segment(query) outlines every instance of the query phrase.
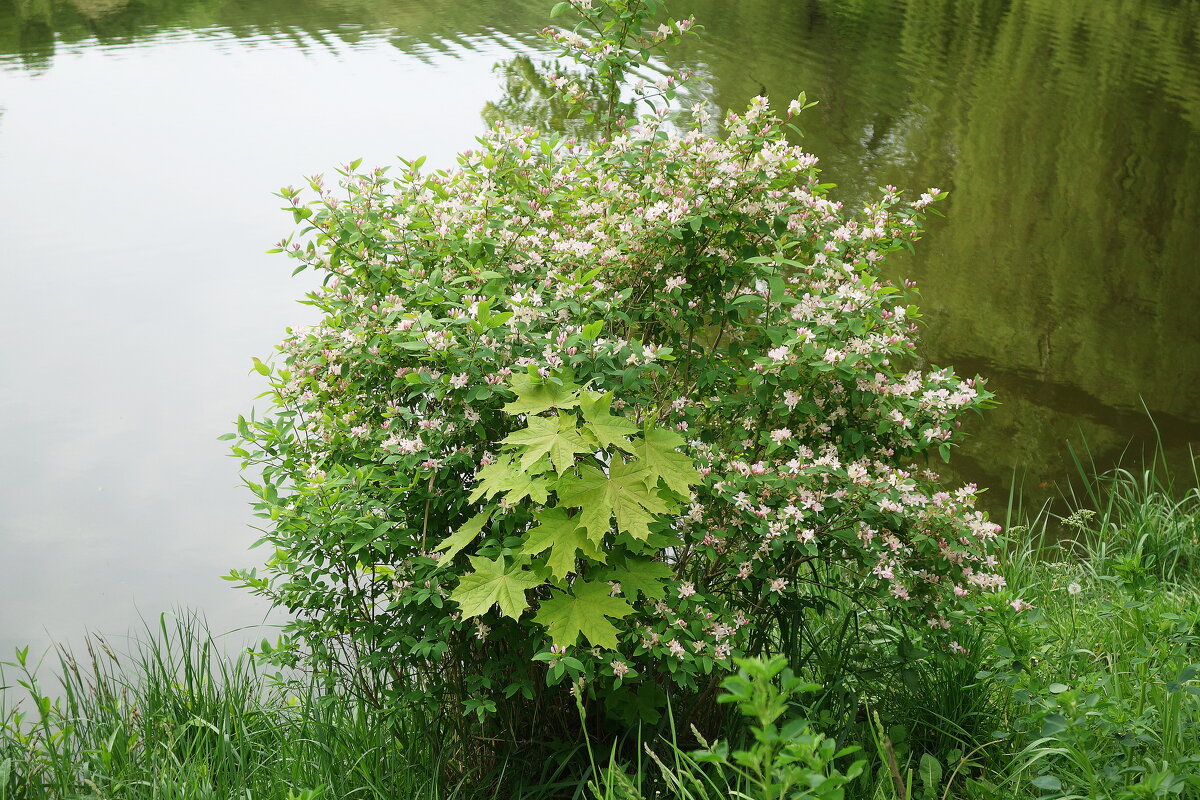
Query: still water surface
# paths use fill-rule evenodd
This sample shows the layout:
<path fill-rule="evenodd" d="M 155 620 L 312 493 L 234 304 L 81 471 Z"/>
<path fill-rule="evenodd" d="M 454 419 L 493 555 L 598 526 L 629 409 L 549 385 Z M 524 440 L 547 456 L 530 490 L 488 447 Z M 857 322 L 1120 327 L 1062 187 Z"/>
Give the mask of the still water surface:
<path fill-rule="evenodd" d="M 231 567 L 257 564 L 246 494 L 218 436 L 263 386 L 247 373 L 250 355 L 266 356 L 286 325 L 306 322 L 305 280 L 288 278 L 290 264 L 262 253 L 291 228 L 271 192 L 359 156 L 369 165 L 422 154 L 445 166 L 486 127 L 481 111 L 504 93 L 494 64 L 536 50 L 549 0 L 0 0 L 0 267 L 6 303 L 0 327 L 0 655 L 16 644 L 75 637 L 83 627 L 118 631 L 173 605 L 203 608 L 218 631 L 257 622 L 265 609 L 217 579 Z M 805 141 L 849 202 L 888 182 L 915 191 L 936 185 L 952 195 L 916 256 L 897 259 L 891 269 L 923 286 L 928 361 L 987 375 L 1004 405 L 974 426 L 975 437 L 955 460 L 960 474 L 1003 494 L 1016 470 L 1030 488 L 1066 477 L 1065 442 L 1086 439 L 1103 460 L 1144 444 L 1150 429 L 1141 405 L 1151 409 L 1176 457 L 1200 436 L 1200 0 L 737 0 L 676 0 L 676 12 L 694 11 L 707 31 L 666 66 L 696 70 L 701 93 L 720 107 L 738 107 L 760 92 L 783 104 L 802 90 L 821 104 L 808 115 Z"/>

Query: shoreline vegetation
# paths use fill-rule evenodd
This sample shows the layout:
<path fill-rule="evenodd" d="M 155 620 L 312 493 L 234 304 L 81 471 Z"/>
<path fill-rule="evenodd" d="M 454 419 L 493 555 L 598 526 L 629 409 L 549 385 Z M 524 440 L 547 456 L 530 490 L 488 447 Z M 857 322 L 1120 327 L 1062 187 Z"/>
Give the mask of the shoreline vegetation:
<path fill-rule="evenodd" d="M 1013 502 L 1012 539 L 1002 564 L 1013 612 L 984 617 L 962 653 L 922 653 L 903 681 L 861 693 L 847 723 L 822 704 L 820 691 L 793 693 L 788 714 L 809 717 L 812 734 L 827 734 L 838 749 L 859 748 L 834 760 L 845 775 L 859 761 L 863 771 L 843 788 L 847 798 L 1200 797 L 1200 588 L 1195 567 L 1200 554 L 1200 485 L 1192 474 L 1186 487 L 1148 468 L 1087 475 L 1063 499 L 1071 510 L 1062 516 L 1023 512 Z M 770 793 L 746 766 L 694 754 L 703 749 L 686 730 L 636 731 L 608 752 L 578 741 L 539 763 L 524 763 L 520 751 L 480 772 L 461 774 L 438 758 L 438 709 L 387 715 L 348 696 L 258 668 L 251 655 L 226 655 L 198 614 L 164 615 L 123 653 L 102 636 L 91 636 L 82 655 L 59 648 L 50 691 L 27 649 L 4 665 L 0 717 L 0 799 L 91 797 L 120 798 L 389 798 L 562 797 L 599 799 L 840 796 Z M 734 747 L 755 749 L 746 730 Z M 797 678 L 817 684 L 828 676 L 812 673 Z M 1053 524 L 1074 535 L 1048 536 Z"/>

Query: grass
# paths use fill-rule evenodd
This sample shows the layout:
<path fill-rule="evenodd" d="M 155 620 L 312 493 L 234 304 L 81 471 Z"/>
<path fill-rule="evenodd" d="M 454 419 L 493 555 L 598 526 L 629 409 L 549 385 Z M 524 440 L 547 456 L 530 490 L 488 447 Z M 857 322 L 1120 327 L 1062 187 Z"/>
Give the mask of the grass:
<path fill-rule="evenodd" d="M 1072 453 L 1078 470 L 1076 485 L 1066 493 L 1068 511 L 1056 518 L 1042 511 L 1027 521 L 1022 544 L 1007 555 L 1006 572 L 1012 592 L 1034 606 L 1033 610 L 1008 617 L 995 627 L 986 679 L 1001 684 L 1007 732 L 1004 770 L 997 782 L 1003 791 L 1022 796 L 1103 798 L 1200 797 L 1200 642 L 1200 481 L 1194 471 L 1185 487 L 1167 470 L 1160 451 L 1145 468 L 1097 471 L 1091 458 Z"/>
<path fill-rule="evenodd" d="M 664 740 L 643 743 L 637 730 L 628 734 L 633 746 L 618 752 L 565 751 L 535 771 L 517 761 L 496 764 L 492 775 L 447 779 L 456 769 L 439 761 L 439 717 L 416 709 L 384 715 L 345 696 L 322 694 L 294 680 L 262 674 L 247 655 L 227 656 L 195 615 L 165 616 L 125 653 L 93 635 L 83 657 L 56 650 L 58 688 L 45 692 L 27 650 L 6 668 L 8 691 L 0 692 L 0 800 L 47 798 L 263 799 L 553 797 L 606 800 L 835 797 L 803 782 L 816 775 L 862 771 L 845 786 L 845 798 L 923 800 L 1026 798 L 1200 798 L 1200 480 L 1181 487 L 1159 465 L 1096 474 L 1080 457 L 1081 479 L 1067 497 L 1070 508 L 1058 518 L 1042 510 L 1022 519 L 1004 563 L 1009 586 L 964 643 L 969 653 L 957 656 L 919 648 L 896 663 L 869 657 L 897 637 L 873 624 L 846 625 L 847 608 L 830 615 L 828 635 L 846 637 L 845 658 L 792 664 L 825 690 L 794 696 L 790 712 L 813 723 L 774 743 L 762 769 L 751 774 L 736 761 L 698 754 L 691 733 L 670 728 Z M 797 757 L 786 748 L 827 734 L 842 755 Z M 762 736 L 743 726 L 727 730 L 732 746 L 753 754 Z M 1017 613 L 1003 604 L 1019 598 L 1033 607 Z M 809 773 L 786 773 L 793 756 Z M 785 795 L 777 789 L 802 777 Z"/>
<path fill-rule="evenodd" d="M 293 684 L 276 683 L 259 673 L 248 656 L 227 658 L 196 616 L 162 616 L 158 627 L 137 643 L 132 653 L 119 654 L 99 635 L 88 640 L 85 660 L 59 650 L 57 671 L 62 683 L 53 696 L 43 690 L 25 651 L 8 672 L 25 691 L 27 708 L 5 710 L 0 727 L 0 800 L 48 797 L 206 798 L 303 798 L 332 797 L 391 798 L 447 797 L 431 776 L 437 773 L 413 732 L 386 725 L 350 699 L 295 694 Z"/>

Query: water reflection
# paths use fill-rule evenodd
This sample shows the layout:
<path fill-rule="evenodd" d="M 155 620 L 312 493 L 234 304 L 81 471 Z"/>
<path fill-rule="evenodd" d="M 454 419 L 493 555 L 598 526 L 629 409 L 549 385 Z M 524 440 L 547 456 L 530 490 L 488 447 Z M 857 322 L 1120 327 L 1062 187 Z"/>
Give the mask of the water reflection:
<path fill-rule="evenodd" d="M 802 90 L 823 99 L 808 122 L 805 144 L 818 155 L 848 201 L 885 182 L 914 189 L 931 185 L 952 191 L 947 220 L 936 225 L 915 258 L 897 260 L 895 270 L 919 279 L 929 320 L 925 351 L 930 361 L 988 375 L 1003 404 L 978 425 L 959 468 L 988 485 L 1005 487 L 1014 472 L 1027 472 L 1031 486 L 1064 476 L 1064 441 L 1086 437 L 1102 461 L 1114 458 L 1133 440 L 1135 449 L 1153 434 L 1141 404 L 1151 410 L 1177 456 L 1200 439 L 1200 318 L 1194 313 L 1200 290 L 1200 2 L 1097 3 L 1026 0 L 1008 3 L 935 0 L 890 3 L 811 0 L 789 3 L 747 0 L 734 8 L 709 0 L 693 3 L 701 18 L 725 20 L 691 57 L 708 61 L 720 104 L 735 106 L 762 90 L 782 100 Z M 739 64 L 729 57 L 735 52 L 754 54 Z"/>
<path fill-rule="evenodd" d="M 287 265 L 261 253 L 291 226 L 269 195 L 279 186 L 361 155 L 369 165 L 422 154 L 444 165 L 496 115 L 563 125 L 563 110 L 520 88 L 537 29 L 547 22 L 549 0 L 0 0 L 0 262 L 11 307 L 0 320 L 5 352 L 0 397 L 3 577 L 0 586 L 0 643 L 93 625 L 114 630 L 130 622 L 134 602 L 150 614 L 177 604 L 206 607 L 220 630 L 249 620 L 249 600 L 215 579 L 230 566 L 253 563 L 244 493 L 216 437 L 261 385 L 244 373 L 249 356 L 266 354 L 286 324 L 305 320 Z M 1004 405 L 979 424 L 959 468 L 988 485 L 1003 487 L 1017 469 L 1034 485 L 1063 476 L 1063 441 L 1085 435 L 1104 458 L 1149 432 L 1140 402 L 1151 408 L 1177 451 L 1200 438 L 1200 318 L 1196 316 L 1200 212 L 1200 0 L 1011 0 L 679 0 L 676 14 L 695 12 L 707 31 L 671 64 L 702 76 L 701 91 L 726 108 L 765 91 L 782 104 L 802 90 L 822 101 L 808 116 L 806 140 L 848 202 L 883 184 L 951 189 L 951 203 L 914 258 L 898 259 L 894 268 L 925 287 L 927 359 L 990 375 Z"/>
<path fill-rule="evenodd" d="M 534 32 L 547 23 L 544 2 L 488 0 L 480 2 L 393 0 L 109 0 L 0 0 L 0 57 L 18 58 L 29 69 L 47 69 L 57 52 L 69 51 L 80 46 L 137 47 L 140 42 L 169 33 L 206 34 L 238 40 L 234 47 L 247 47 L 267 38 L 287 41 L 302 50 L 323 48 L 338 53 L 345 46 L 383 39 L 407 54 L 431 63 L 440 56 L 454 56 L 483 47 L 492 51 L 497 43 L 510 47 L 535 42 Z"/>

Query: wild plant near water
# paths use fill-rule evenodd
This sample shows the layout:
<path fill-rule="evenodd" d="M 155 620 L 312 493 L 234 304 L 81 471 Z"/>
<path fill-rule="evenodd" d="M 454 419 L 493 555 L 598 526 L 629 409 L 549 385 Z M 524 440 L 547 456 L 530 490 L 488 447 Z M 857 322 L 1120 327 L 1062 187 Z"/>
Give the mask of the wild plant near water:
<path fill-rule="evenodd" d="M 487 738 L 516 740 L 570 722 L 568 686 L 576 686 L 609 717 L 631 721 L 657 719 L 670 686 L 697 697 L 714 690 L 738 656 L 782 652 L 803 660 L 822 644 L 809 635 L 808 615 L 821 616 L 829 590 L 939 630 L 951 626 L 964 598 L 1002 583 L 991 554 L 999 528 L 974 507 L 974 487 L 945 491 L 933 475 L 910 465 L 932 453 L 950 454 L 961 414 L 987 406 L 990 396 L 975 380 L 916 366 L 916 312 L 907 290 L 880 279 L 885 254 L 913 243 L 937 189 L 910 203 L 889 187 L 869 206 L 851 211 L 828 198 L 813 157 L 786 140 L 787 127 L 806 105 L 801 98 L 781 118 L 759 97 L 744 114 L 729 114 L 721 139 L 704 132 L 709 112 L 695 108 L 696 129 L 676 131 L 658 114 L 614 126 L 611 139 L 564 141 L 529 129 L 495 128 L 451 170 L 423 172 L 420 159 L 397 171 L 345 169 L 336 190 L 313 178 L 311 201 L 290 187 L 282 192 L 302 230 L 278 249 L 326 277 L 309 301 L 325 315 L 314 328 L 290 332 L 273 363 L 255 362 L 270 382 L 274 408 L 266 418 L 238 421 L 238 443 L 272 550 L 264 575 L 251 570 L 230 577 L 292 612 L 291 639 L 320 667 L 385 705 L 400 696 L 440 702 L 487 718 Z M 596 58 L 629 58 L 629 49 L 584 48 Z M 362 675 L 392 677 L 368 686 Z"/>
<path fill-rule="evenodd" d="M 796 677 L 786 665 L 786 659 L 778 656 L 768 660 L 738 659 L 739 672 L 723 681 L 724 692 L 718 702 L 736 703 L 743 716 L 751 720 L 751 744 L 746 749 L 730 752 L 727 744 L 715 743 L 694 755 L 698 762 L 717 765 L 727 775 L 737 777 L 751 795 L 769 800 L 841 800 L 848 784 L 861 774 L 865 761 L 853 760 L 844 774 L 834 763 L 859 751 L 857 745 L 840 749 L 833 740 L 814 730 L 808 720 L 788 719 L 790 703 L 801 695 L 822 688 Z"/>
<path fill-rule="evenodd" d="M 414 716 L 375 718 L 361 703 L 343 695 L 320 696 L 305 684 L 282 682 L 261 673 L 247 654 L 228 655 L 195 614 L 172 619 L 166 614 L 129 647 L 99 635 L 89 637 L 84 657 L 60 647 L 53 677 L 38 669 L 39 660 L 23 648 L 11 663 L 0 663 L 0 800 L 64 800 L 68 798 L 141 798 L 195 800 L 236 797 L 287 800 L 347 797 L 450 797 L 454 793 L 438 789 L 428 747 L 406 745 L 438 734 Z"/>

